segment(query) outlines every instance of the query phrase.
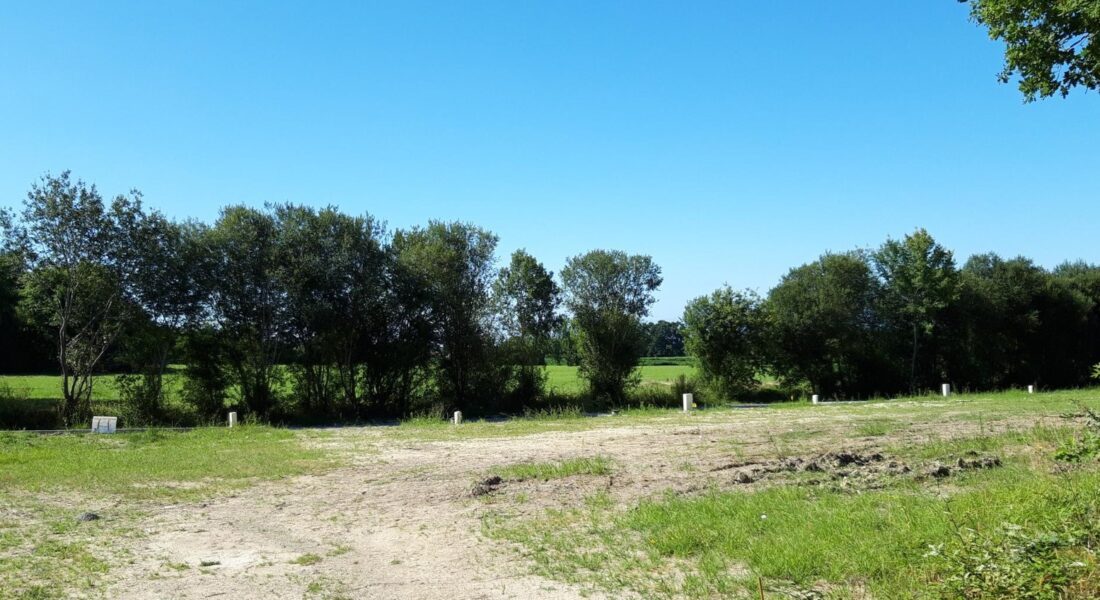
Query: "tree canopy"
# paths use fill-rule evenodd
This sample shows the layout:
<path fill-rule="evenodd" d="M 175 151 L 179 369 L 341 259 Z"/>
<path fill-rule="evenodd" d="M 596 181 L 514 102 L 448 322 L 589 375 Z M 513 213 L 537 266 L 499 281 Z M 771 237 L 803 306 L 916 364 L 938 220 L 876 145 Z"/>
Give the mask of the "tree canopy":
<path fill-rule="evenodd" d="M 1015 76 L 1019 78 L 1019 88 L 1027 102 L 1059 94 L 1065 97 L 1075 86 L 1096 90 L 1100 84 L 1100 0 L 969 0 L 972 20 L 988 28 L 990 39 L 1003 41 L 1006 45 L 1004 67 L 999 76 L 1000 81 L 1008 82 Z"/>

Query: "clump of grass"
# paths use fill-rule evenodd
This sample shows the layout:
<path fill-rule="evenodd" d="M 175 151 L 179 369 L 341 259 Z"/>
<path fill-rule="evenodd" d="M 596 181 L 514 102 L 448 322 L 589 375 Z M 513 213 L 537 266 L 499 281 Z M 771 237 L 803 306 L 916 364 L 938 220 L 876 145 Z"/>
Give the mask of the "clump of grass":
<path fill-rule="evenodd" d="M 894 430 L 896 425 L 894 421 L 886 419 L 873 419 L 862 422 L 858 424 L 855 431 L 858 436 L 863 437 L 879 437 L 884 436 Z"/>
<path fill-rule="evenodd" d="M 549 480 L 581 475 L 608 475 L 611 471 L 611 463 L 606 457 L 598 457 L 570 459 L 558 462 L 536 462 L 520 463 L 504 466 L 493 470 L 493 474 L 506 480 L 519 481 L 532 479 Z"/>
<path fill-rule="evenodd" d="M 577 406 L 563 405 L 540 409 L 528 409 L 524 411 L 523 418 L 530 420 L 550 420 L 573 419 L 583 418 L 585 415 L 581 407 Z"/>
<path fill-rule="evenodd" d="M 415 413 L 404 419 L 400 420 L 399 427 L 404 428 L 424 428 L 444 426 L 452 422 L 441 418 L 441 411 L 428 411 Z"/>
<path fill-rule="evenodd" d="M 322 561 L 322 559 L 319 555 L 312 553 L 306 553 L 288 562 L 292 564 L 303 566 L 309 566 L 314 565 Z"/>

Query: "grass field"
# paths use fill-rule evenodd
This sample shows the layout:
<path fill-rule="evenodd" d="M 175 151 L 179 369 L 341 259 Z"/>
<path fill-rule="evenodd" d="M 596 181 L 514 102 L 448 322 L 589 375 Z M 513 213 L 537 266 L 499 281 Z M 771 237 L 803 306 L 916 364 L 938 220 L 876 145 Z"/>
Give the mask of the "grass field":
<path fill-rule="evenodd" d="M 0 379 L 0 385 L 5 385 L 18 396 L 33 399 L 55 399 L 60 397 L 61 383 L 59 376 L 49 375 L 2 375 Z M 643 365 L 638 368 L 643 385 L 669 385 L 681 375 L 692 377 L 695 373 L 695 368 L 680 357 L 675 357 L 668 362 L 680 362 L 680 364 Z M 567 394 L 580 393 L 584 388 L 584 383 L 579 376 L 577 367 L 565 365 L 551 365 L 546 367 L 548 387 L 554 391 Z M 96 377 L 93 389 L 93 398 L 101 400 L 117 400 L 119 395 L 112 375 Z M 178 389 L 179 374 L 171 373 L 166 376 L 166 384 L 169 390 Z"/>
<path fill-rule="evenodd" d="M 637 369 L 642 385 L 669 386 L 681 375 L 692 378 L 695 374 L 695 367 L 689 364 L 671 365 L 643 365 Z M 566 394 L 575 394 L 583 392 L 585 388 L 585 382 L 578 376 L 578 367 L 565 365 L 551 365 L 546 367 L 547 379 L 547 386 L 550 391 Z"/>
<path fill-rule="evenodd" d="M 1081 407 L 1100 409 L 1100 389 L 1035 394 L 1015 392 L 819 405 L 788 403 L 753 409 L 708 409 L 687 414 L 659 409 L 632 410 L 608 417 L 585 417 L 572 410 L 501 422 L 474 421 L 458 426 L 421 418 L 392 427 L 287 430 L 257 427 L 99 436 L 0 434 L 0 598 L 163 597 L 183 588 L 204 596 L 248 597 L 280 594 L 306 598 L 388 596 L 399 581 L 404 597 L 434 597 L 441 579 L 455 597 L 504 597 L 500 580 L 514 596 L 580 598 L 595 592 L 653 598 L 836 598 L 1095 598 L 1100 592 L 1100 425 L 1085 417 Z M 486 543 L 508 554 L 530 575 L 505 575 L 473 552 Z M 94 511 L 103 519 L 81 523 L 76 516 Z"/>

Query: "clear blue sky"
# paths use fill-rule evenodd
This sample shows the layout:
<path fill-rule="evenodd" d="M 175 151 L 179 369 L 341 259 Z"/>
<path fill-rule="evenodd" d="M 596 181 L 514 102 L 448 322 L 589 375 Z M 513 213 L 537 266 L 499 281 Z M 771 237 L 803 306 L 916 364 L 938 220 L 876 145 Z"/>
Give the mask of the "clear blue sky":
<path fill-rule="evenodd" d="M 1100 97 L 1091 92 L 1025 105 L 1014 86 L 996 83 L 1003 48 L 967 19 L 967 7 L 952 0 L 869 2 L 382 2 L 378 3 L 6 2 L 0 22 L 0 206 L 16 206 L 40 174 L 68 169 L 111 195 L 136 186 L 153 206 L 172 216 L 213 220 L 223 204 L 291 201 L 371 213 L 397 228 L 436 218 L 469 220 L 499 233 L 501 257 L 523 246 L 557 271 L 568 256 L 599 247 L 652 254 L 666 275 L 654 317 L 678 318 L 686 301 L 724 284 L 766 292 L 788 269 L 828 251 L 873 246 L 923 225 L 962 259 L 979 251 L 1028 255 L 1047 267 L 1068 258 L 1100 261 Z"/>

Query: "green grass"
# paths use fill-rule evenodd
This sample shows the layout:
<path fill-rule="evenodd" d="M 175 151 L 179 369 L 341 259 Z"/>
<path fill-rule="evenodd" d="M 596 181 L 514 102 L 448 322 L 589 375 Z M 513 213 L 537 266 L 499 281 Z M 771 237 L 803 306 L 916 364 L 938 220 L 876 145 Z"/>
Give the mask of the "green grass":
<path fill-rule="evenodd" d="M 292 564 L 303 566 L 310 566 L 322 562 L 322 557 L 316 554 L 308 553 L 289 561 Z"/>
<path fill-rule="evenodd" d="M 38 493 L 60 490 L 78 491 L 82 493 L 134 497 L 195 495 L 221 487 L 242 485 L 257 478 L 273 478 L 300 474 L 325 466 L 330 460 L 319 450 L 308 449 L 299 444 L 299 434 L 289 430 L 255 426 L 244 426 L 235 428 L 206 428 L 183 432 L 158 430 L 110 435 L 72 435 L 44 436 L 12 432 L 0 433 L 0 490 L 19 490 Z"/>
<path fill-rule="evenodd" d="M 645 501 L 626 511 L 614 509 L 607 498 L 594 497 L 584 508 L 550 512 L 530 522 L 488 518 L 484 524 L 488 535 L 520 544 L 542 575 L 614 591 L 628 589 L 647 597 L 714 598 L 754 593 L 761 580 L 770 592 L 828 588 L 832 598 L 866 597 L 862 589 L 877 598 L 935 598 L 947 566 L 931 548 L 955 547 L 961 531 L 994 532 L 1009 522 L 1037 535 L 1060 530 L 1072 515 L 1100 509 L 1100 469 L 1095 467 L 1064 473 L 1034 467 L 1022 460 L 1013 460 L 1003 468 L 966 474 L 949 483 L 920 484 L 907 481 L 884 489 L 859 493 L 801 486 L 779 486 L 752 493 L 712 491 L 696 496 L 671 496 Z M 1100 592 L 1100 567 L 1086 561 L 1083 579 L 1099 586 L 1086 588 L 1088 594 Z M 1003 443 L 1045 443 L 1045 434 L 1033 440 L 1024 435 Z"/>
<path fill-rule="evenodd" d="M 681 374 L 691 378 L 697 373 L 694 366 L 687 361 L 679 364 L 641 365 L 638 369 L 642 385 L 663 386 L 670 386 Z M 547 375 L 547 388 L 551 391 L 561 394 L 578 394 L 585 391 L 585 382 L 580 378 L 577 366 L 559 365 L 550 365 L 544 368 Z"/>
<path fill-rule="evenodd" d="M 643 385 L 670 385 L 679 375 L 694 376 L 695 368 L 689 357 L 666 357 L 662 358 L 643 358 L 639 370 Z M 17 396 L 43 400 L 55 400 L 61 397 L 61 377 L 56 375 L 0 375 L 0 383 L 8 386 Z M 546 366 L 549 387 L 561 393 L 574 394 L 584 391 L 584 382 L 580 379 L 577 366 L 559 365 Z M 120 396 L 112 375 L 102 375 L 94 378 L 93 400 L 118 400 Z M 173 366 L 172 371 L 165 375 L 165 384 L 169 391 L 178 389 L 182 379 L 183 366 Z M 288 382 L 284 391 L 290 391 Z"/>
<path fill-rule="evenodd" d="M 886 435 L 897 427 L 897 422 L 887 419 L 871 419 L 859 423 L 856 427 L 856 434 L 861 437 L 878 437 Z"/>
<path fill-rule="evenodd" d="M 628 590 L 646 597 L 754 597 L 762 581 L 769 597 L 813 590 L 827 598 L 1023 597 L 1025 592 L 955 596 L 943 589 L 952 581 L 972 581 L 974 572 L 960 579 L 957 565 L 969 561 L 1028 588 L 1054 585 L 1046 569 L 1065 569 L 1077 583 L 1071 594 L 1059 596 L 1047 589 L 1033 597 L 1091 598 L 1100 596 L 1100 568 L 1094 546 L 1100 535 L 1096 516 L 1100 511 L 1100 460 L 1069 468 L 1053 460 L 1054 452 L 1076 436 L 1078 427 L 1060 417 L 1100 403 L 1100 389 L 1030 394 L 1014 392 L 962 395 L 944 399 L 932 395 L 885 402 L 814 407 L 801 403 L 753 409 L 756 415 L 796 411 L 854 418 L 851 436 L 884 437 L 914 425 L 966 421 L 979 423 L 980 435 L 958 439 L 942 438 L 934 432 L 903 444 L 885 442 L 884 451 L 916 465 L 946 462 L 972 450 L 1002 457 L 1003 467 L 958 473 L 942 480 L 915 476 L 888 481 L 885 487 L 853 491 L 840 486 L 780 484 L 753 491 L 711 489 L 702 493 L 651 498 L 632 506 L 616 506 L 605 493 L 592 497 L 583 507 L 548 511 L 536 517 L 515 517 L 506 512 L 487 515 L 483 525 L 488 536 L 518 544 L 538 574 L 611 592 Z M 729 418 L 730 411 L 714 410 L 681 416 L 651 409 L 634 413 L 633 421 L 691 419 L 698 423 Z M 1071 540 L 1039 562 L 1018 564 L 1018 548 L 1041 548 L 1051 540 Z M 1023 430 L 1006 422 L 1026 416 L 1035 424 Z M 792 439 L 801 439 L 803 430 L 791 430 Z"/>
<path fill-rule="evenodd" d="M 611 463 L 606 457 L 598 457 L 570 459 L 558 462 L 537 462 L 517 463 L 492 469 L 492 473 L 506 480 L 519 481 L 534 479 L 541 480 L 549 480 L 581 475 L 608 475 L 611 471 Z"/>
<path fill-rule="evenodd" d="M 6 385 L 16 396 L 40 400 L 45 399 L 54 400 L 62 397 L 61 377 L 57 375 L 2 375 L 0 379 L 0 383 Z M 119 400 L 119 394 L 112 375 L 94 377 L 93 381 L 92 396 L 93 400 Z M 166 378 L 174 379 L 177 377 L 169 374 Z"/>

